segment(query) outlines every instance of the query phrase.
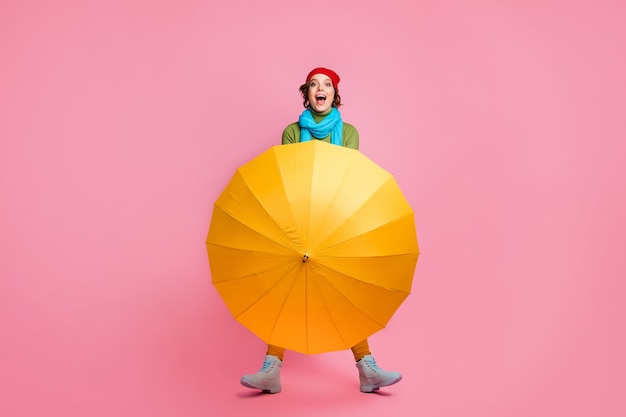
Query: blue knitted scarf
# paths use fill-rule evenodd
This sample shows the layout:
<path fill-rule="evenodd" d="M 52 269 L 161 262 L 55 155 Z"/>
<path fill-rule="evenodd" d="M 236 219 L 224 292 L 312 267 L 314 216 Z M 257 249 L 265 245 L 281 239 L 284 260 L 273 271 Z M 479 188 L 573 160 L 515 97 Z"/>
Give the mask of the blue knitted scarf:
<path fill-rule="evenodd" d="M 305 142 L 311 140 L 313 137 L 317 139 L 322 139 L 326 137 L 330 134 L 330 140 L 332 144 L 343 146 L 343 122 L 340 113 L 336 107 L 333 107 L 330 113 L 323 118 L 319 123 L 316 123 L 310 110 L 308 109 L 304 110 L 300 116 L 298 122 L 301 129 L 301 142 Z"/>

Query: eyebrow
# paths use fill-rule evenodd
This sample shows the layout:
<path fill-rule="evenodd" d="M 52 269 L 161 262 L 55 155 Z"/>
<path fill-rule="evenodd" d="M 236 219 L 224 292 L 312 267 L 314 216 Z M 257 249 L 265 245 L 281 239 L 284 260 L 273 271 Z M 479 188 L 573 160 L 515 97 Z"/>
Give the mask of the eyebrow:
<path fill-rule="evenodd" d="M 321 79 L 321 80 L 317 78 L 312 78 L 308 81 L 310 82 L 315 81 L 319 81 L 323 82 L 325 81 L 329 81 L 333 82 L 332 81 L 329 77 L 328 77 Z"/>

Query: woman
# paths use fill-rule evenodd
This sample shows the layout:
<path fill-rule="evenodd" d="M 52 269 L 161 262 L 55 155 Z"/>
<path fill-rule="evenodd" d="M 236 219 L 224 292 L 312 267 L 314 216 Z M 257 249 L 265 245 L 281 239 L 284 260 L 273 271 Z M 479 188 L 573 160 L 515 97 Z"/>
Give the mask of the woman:
<path fill-rule="evenodd" d="M 307 141 L 315 139 L 355 149 L 359 148 L 359 137 L 358 132 L 354 126 L 342 121 L 338 108 L 342 104 L 338 89 L 340 78 L 334 71 L 326 68 L 315 68 L 307 75 L 305 83 L 300 86 L 305 109 L 297 122 L 289 124 L 284 130 L 282 136 L 282 144 L 287 144 Z M 381 387 L 394 384 L 401 380 L 402 376 L 397 372 L 388 372 L 378 367 L 374 358 L 371 354 L 367 338 L 351 348 L 359 372 L 360 386 L 361 392 L 372 392 L 377 390 Z M 241 384 L 247 387 L 261 390 L 268 393 L 280 393 L 281 387 L 280 370 L 282 366 L 285 349 L 277 346 L 268 345 L 265 359 L 262 367 L 257 373 L 245 375 L 241 378 Z"/>

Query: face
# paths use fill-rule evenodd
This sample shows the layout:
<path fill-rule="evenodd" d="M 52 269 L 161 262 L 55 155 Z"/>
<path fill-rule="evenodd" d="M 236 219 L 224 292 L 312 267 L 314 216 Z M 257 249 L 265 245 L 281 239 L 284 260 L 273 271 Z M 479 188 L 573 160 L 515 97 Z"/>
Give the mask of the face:
<path fill-rule="evenodd" d="M 332 106 L 335 95 L 335 90 L 333 86 L 332 81 L 329 77 L 323 74 L 315 74 L 309 81 L 308 97 L 307 98 L 310 104 L 311 109 L 319 113 L 323 113 L 331 108 Z"/>

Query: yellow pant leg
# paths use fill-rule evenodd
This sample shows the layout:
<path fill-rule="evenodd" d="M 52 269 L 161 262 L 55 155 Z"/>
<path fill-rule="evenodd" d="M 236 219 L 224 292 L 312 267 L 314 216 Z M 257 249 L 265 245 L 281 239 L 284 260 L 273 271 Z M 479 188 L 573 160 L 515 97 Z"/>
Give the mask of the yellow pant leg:
<path fill-rule="evenodd" d="M 371 355 L 371 353 L 369 347 L 368 341 L 369 340 L 365 339 L 364 340 L 360 342 L 356 345 L 351 348 L 351 350 L 354 356 L 355 361 L 357 361 L 357 362 L 361 359 L 366 355 Z"/>

